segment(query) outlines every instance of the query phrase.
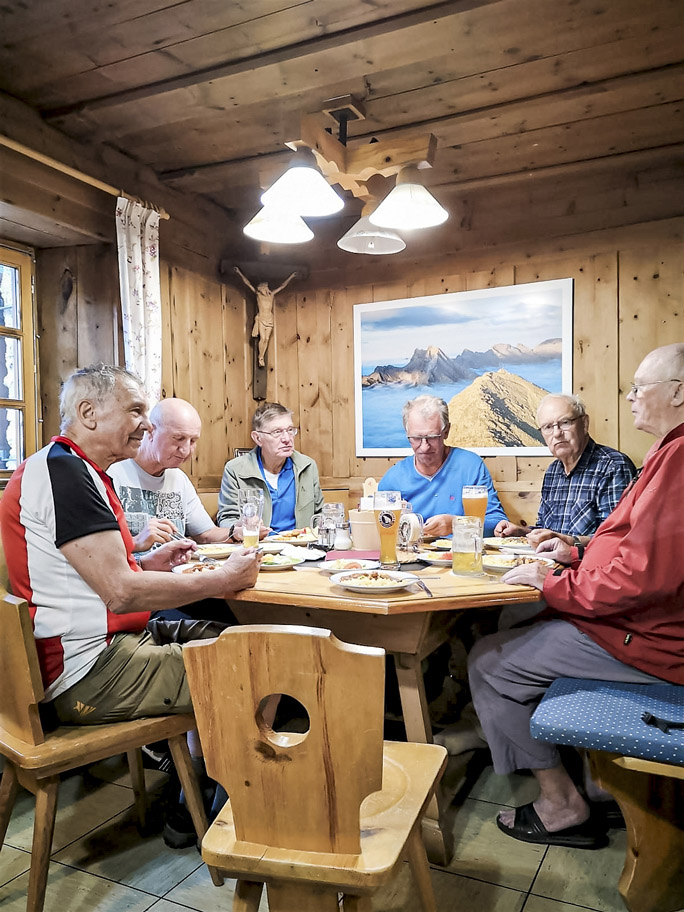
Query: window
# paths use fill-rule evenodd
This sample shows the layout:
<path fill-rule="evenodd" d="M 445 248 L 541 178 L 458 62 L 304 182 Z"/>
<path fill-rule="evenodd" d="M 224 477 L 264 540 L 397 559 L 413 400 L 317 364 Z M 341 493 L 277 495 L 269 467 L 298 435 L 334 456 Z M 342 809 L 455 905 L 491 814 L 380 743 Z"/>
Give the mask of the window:
<path fill-rule="evenodd" d="M 33 282 L 33 260 L 29 253 L 0 246 L 0 487 L 4 485 L 11 474 L 26 456 L 36 451 L 38 444 L 36 350 L 34 307 L 32 290 Z"/>

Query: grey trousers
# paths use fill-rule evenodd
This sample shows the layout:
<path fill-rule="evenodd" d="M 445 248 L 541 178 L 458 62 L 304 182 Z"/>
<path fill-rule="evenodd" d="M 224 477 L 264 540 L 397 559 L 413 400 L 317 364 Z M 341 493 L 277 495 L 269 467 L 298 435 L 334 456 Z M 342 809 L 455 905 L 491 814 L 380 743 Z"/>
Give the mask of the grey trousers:
<path fill-rule="evenodd" d="M 476 642 L 469 656 L 468 670 L 472 699 L 492 755 L 494 769 L 497 774 L 506 774 L 521 769 L 547 769 L 559 765 L 560 758 L 555 745 L 533 739 L 530 733 L 530 719 L 548 687 L 556 678 L 565 677 L 645 684 L 662 683 L 660 679 L 620 662 L 573 625 L 563 620 L 549 620 L 518 628 L 497 632 Z"/>

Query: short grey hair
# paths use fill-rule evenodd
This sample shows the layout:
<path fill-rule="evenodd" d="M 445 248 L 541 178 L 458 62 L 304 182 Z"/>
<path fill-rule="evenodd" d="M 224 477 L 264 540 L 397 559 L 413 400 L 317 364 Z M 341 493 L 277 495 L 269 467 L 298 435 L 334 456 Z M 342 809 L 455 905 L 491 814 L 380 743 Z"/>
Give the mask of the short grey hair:
<path fill-rule="evenodd" d="M 262 430 L 271 419 L 278 418 L 284 415 L 288 415 L 292 421 L 294 412 L 279 403 L 265 402 L 257 409 L 252 418 L 252 430 L 258 432 Z"/>
<path fill-rule="evenodd" d="M 415 411 L 419 413 L 423 418 L 428 418 L 438 414 L 442 423 L 442 429 L 445 429 L 449 424 L 449 410 L 446 401 L 440 397 L 424 394 L 406 402 L 402 410 L 402 418 L 404 429 L 406 429 L 409 417 Z"/>
<path fill-rule="evenodd" d="M 111 396 L 117 385 L 124 382 L 137 384 L 142 394 L 146 397 L 143 382 L 139 376 L 134 373 L 123 368 L 102 363 L 98 363 L 78 370 L 73 373 L 64 381 L 59 397 L 60 415 L 60 431 L 65 432 L 72 423 L 77 419 L 77 404 L 87 398 L 100 404 Z"/>
<path fill-rule="evenodd" d="M 543 397 L 540 402 L 537 409 L 536 415 L 538 424 L 540 413 L 543 407 L 549 400 L 558 399 L 565 401 L 573 411 L 573 418 L 583 417 L 587 414 L 585 405 L 583 401 L 579 396 L 572 394 L 560 394 L 549 394 Z"/>

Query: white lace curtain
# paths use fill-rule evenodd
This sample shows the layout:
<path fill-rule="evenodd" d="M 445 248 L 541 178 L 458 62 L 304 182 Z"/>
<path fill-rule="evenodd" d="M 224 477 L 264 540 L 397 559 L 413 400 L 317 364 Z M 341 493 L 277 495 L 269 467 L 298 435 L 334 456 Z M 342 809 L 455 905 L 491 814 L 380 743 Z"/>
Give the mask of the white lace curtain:
<path fill-rule="evenodd" d="M 160 280 L 159 273 L 159 212 L 146 208 L 140 203 L 120 196 L 117 201 L 116 218 L 122 321 L 126 367 L 135 372 L 142 378 L 147 392 L 153 402 L 161 397 L 161 353 L 162 349 Z"/>

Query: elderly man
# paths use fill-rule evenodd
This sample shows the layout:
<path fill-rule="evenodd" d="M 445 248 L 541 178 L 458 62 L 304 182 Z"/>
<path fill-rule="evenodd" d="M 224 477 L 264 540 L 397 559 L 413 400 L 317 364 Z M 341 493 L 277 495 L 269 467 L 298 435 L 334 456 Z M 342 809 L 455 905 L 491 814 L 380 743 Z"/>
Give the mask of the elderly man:
<path fill-rule="evenodd" d="M 187 558 L 192 542 L 172 542 L 143 556 L 138 565 L 133 557 L 133 543 L 113 484 L 106 472 L 114 462 L 135 456 L 149 425 L 146 397 L 138 377 L 120 368 L 100 365 L 75 372 L 65 383 L 60 397 L 61 435 L 22 463 L 10 479 L 0 505 L 2 536 L 13 592 L 29 601 L 46 695 L 61 721 L 68 724 L 104 722 L 192 710 L 180 644 L 156 645 L 146 628 L 151 612 L 186 604 L 207 597 L 226 598 L 255 583 L 261 557 L 253 550 L 238 552 L 212 573 L 183 575 L 164 572 Z"/>
<path fill-rule="evenodd" d="M 548 447 L 555 459 L 549 466 L 543 480 L 541 500 L 536 528 L 532 530 L 506 521 L 497 524 L 494 533 L 499 536 L 521 536 L 526 534 L 534 545 L 556 534 L 569 544 L 585 544 L 601 523 L 615 508 L 623 491 L 636 474 L 636 469 L 630 458 L 615 449 L 595 443 L 589 434 L 589 419 L 583 401 L 578 396 L 551 394 L 543 398 L 537 410 L 537 421 Z"/>
<path fill-rule="evenodd" d="M 294 441 L 299 429 L 293 423 L 293 413 L 281 404 L 266 402 L 257 409 L 253 417 L 251 437 L 256 445 L 249 453 L 228 461 L 224 469 L 218 503 L 218 522 L 220 526 L 232 528 L 240 516 L 238 496 L 239 489 L 258 489 L 264 491 L 263 525 L 277 532 L 308 526 L 314 516 L 322 511 L 323 501 L 316 462 L 295 450 Z"/>
<path fill-rule="evenodd" d="M 535 707 L 554 679 L 564 676 L 646 684 L 668 682 L 684 685 L 684 601 L 684 566 L 681 560 L 681 542 L 684 535 L 682 504 L 684 469 L 684 342 L 653 350 L 639 365 L 628 396 L 636 427 L 658 438 L 647 454 L 642 471 L 584 550 L 550 538 L 537 549 L 571 566 L 558 572 L 540 564 L 519 566 L 504 577 L 505 582 L 531 585 L 543 592 L 547 605 L 546 620 L 481 639 L 470 656 L 470 682 L 474 703 L 492 753 L 495 771 L 502 774 L 529 767 L 537 779 L 541 794 L 535 802 L 499 814 L 498 825 L 505 833 L 527 842 L 591 848 L 601 844 L 602 836 L 591 823 L 589 806 L 562 766 L 555 746 L 530 738 L 529 723 Z"/>
<path fill-rule="evenodd" d="M 400 490 L 404 499 L 411 502 L 414 510 L 426 519 L 425 532 L 430 535 L 450 535 L 452 531 L 452 515 L 463 515 L 462 488 L 467 485 L 482 485 L 487 488 L 488 498 L 484 529 L 484 535 L 491 535 L 496 525 L 507 520 L 493 485 L 491 477 L 482 459 L 470 451 L 445 445 L 450 429 L 448 406 L 443 399 L 427 394 L 405 403 L 402 414 L 404 427 L 414 455 L 401 461 L 387 471 L 379 483 L 379 490 Z"/>
<path fill-rule="evenodd" d="M 195 408 L 187 401 L 175 397 L 159 401 L 152 409 L 149 416 L 149 427 L 134 458 L 115 463 L 109 470 L 131 531 L 136 552 L 146 551 L 153 545 L 170 541 L 176 532 L 190 537 L 198 543 L 223 542 L 232 540 L 228 530 L 216 526 L 204 508 L 189 478 L 180 468 L 194 454 L 201 432 L 201 419 Z"/>

